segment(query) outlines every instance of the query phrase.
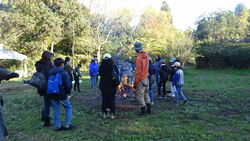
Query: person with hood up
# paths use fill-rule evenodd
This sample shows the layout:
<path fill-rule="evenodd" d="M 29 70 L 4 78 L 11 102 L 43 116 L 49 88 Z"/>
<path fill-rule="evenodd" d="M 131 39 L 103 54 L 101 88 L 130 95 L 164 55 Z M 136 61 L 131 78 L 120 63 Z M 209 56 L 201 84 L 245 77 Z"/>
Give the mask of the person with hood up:
<path fill-rule="evenodd" d="M 54 125 L 57 131 L 66 130 L 72 130 L 76 128 L 78 128 L 77 127 L 71 124 L 72 116 L 72 107 L 68 97 L 71 91 L 71 87 L 72 87 L 70 79 L 67 73 L 63 70 L 64 66 L 64 60 L 61 58 L 56 58 L 54 62 L 54 63 L 56 67 L 50 70 L 49 72 L 48 91 L 48 95 L 50 95 L 51 99 L 51 103 L 53 107 L 54 113 Z M 66 113 L 65 126 L 61 125 L 60 116 L 60 103 L 65 109 Z M 59 79 L 56 84 L 59 89 L 58 93 L 54 93 L 54 91 L 53 90 L 51 94 L 50 88 L 55 89 L 55 87 L 50 87 L 55 85 L 50 85 L 52 80 L 53 81 L 56 81 L 56 79 L 52 79 L 53 77 L 55 78 L 55 77 Z M 54 82 L 51 84 L 55 84 L 55 82 Z M 59 77 L 56 76 L 58 75 Z"/>
<path fill-rule="evenodd" d="M 134 45 L 133 49 L 135 50 L 137 54 L 136 57 L 136 66 L 135 77 L 133 86 L 136 90 L 136 96 L 139 101 L 140 105 L 138 106 L 141 108 L 141 112 L 140 115 L 144 115 L 145 113 L 145 109 L 147 106 L 147 113 L 151 113 L 151 109 L 150 100 L 148 92 L 149 88 L 148 72 L 149 66 L 149 56 L 141 49 L 143 48 L 142 43 L 138 42 L 135 42 Z"/>
<path fill-rule="evenodd" d="M 114 78 L 115 77 L 114 74 L 118 75 L 116 77 L 118 78 L 119 73 L 118 69 L 114 63 L 109 53 L 105 53 L 102 60 L 99 71 L 100 78 L 100 82 L 99 87 L 101 91 L 102 97 L 102 111 L 103 117 L 104 119 L 108 117 L 108 108 L 110 111 L 110 118 L 113 119 L 115 118 L 115 100 L 116 90 L 119 84 L 117 84 Z"/>
<path fill-rule="evenodd" d="M 187 103 L 187 99 L 183 93 L 182 90 L 182 88 L 184 84 L 184 74 L 180 63 L 178 62 L 176 62 L 172 65 L 176 71 L 173 78 L 173 86 L 177 87 L 176 88 L 175 97 L 175 101 L 178 105 L 179 100 L 178 95 L 180 95 L 183 99 L 184 100 L 183 104 Z"/>
<path fill-rule="evenodd" d="M 97 83 L 96 85 L 97 81 L 96 83 L 97 78 L 96 78 L 98 75 L 98 71 L 99 67 L 97 63 L 96 64 L 96 60 L 97 59 L 93 58 L 92 57 L 91 62 L 89 66 L 89 71 L 91 79 L 91 87 L 93 88 L 97 88 Z"/>

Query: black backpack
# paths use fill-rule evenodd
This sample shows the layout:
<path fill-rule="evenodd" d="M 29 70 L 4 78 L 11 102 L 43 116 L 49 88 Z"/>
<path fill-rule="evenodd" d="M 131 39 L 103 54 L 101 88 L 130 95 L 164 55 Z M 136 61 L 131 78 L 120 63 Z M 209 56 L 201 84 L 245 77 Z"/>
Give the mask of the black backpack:
<path fill-rule="evenodd" d="M 112 78 L 116 86 L 118 86 L 120 84 L 119 73 L 118 69 L 116 65 L 114 65 L 112 69 Z"/>
<path fill-rule="evenodd" d="M 42 72 L 37 72 L 33 74 L 29 82 L 29 84 L 35 87 L 39 90 L 41 91 L 45 90 L 46 86 L 46 78 L 44 73 Z"/>

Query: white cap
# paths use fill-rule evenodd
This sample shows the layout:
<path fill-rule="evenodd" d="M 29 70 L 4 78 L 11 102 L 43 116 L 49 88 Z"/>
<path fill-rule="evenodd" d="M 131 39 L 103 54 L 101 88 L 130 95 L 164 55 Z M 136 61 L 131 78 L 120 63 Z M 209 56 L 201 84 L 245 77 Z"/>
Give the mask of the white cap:
<path fill-rule="evenodd" d="M 110 59 L 111 57 L 112 56 L 108 53 L 106 53 L 103 55 L 103 59 Z"/>
<path fill-rule="evenodd" d="M 180 62 L 176 62 L 171 66 L 175 67 L 173 66 L 177 67 L 180 67 L 181 66 Z"/>

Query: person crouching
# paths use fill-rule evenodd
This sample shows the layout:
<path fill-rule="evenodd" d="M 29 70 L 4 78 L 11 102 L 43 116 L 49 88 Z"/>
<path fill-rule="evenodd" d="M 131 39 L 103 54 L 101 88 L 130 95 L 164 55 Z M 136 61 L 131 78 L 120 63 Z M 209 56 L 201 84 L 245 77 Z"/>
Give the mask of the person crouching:
<path fill-rule="evenodd" d="M 71 90 L 72 84 L 71 86 L 71 81 L 67 73 L 63 70 L 64 66 L 64 60 L 61 58 L 56 58 L 54 62 L 54 63 L 56 67 L 51 69 L 49 72 L 48 87 L 47 92 L 51 97 L 51 102 L 54 112 L 54 125 L 57 131 L 64 130 L 71 130 L 76 128 L 76 126 L 71 125 L 72 115 L 72 107 L 68 97 L 68 93 L 69 95 Z M 60 104 L 62 104 L 65 109 L 66 113 L 65 126 L 61 125 L 60 116 Z"/>

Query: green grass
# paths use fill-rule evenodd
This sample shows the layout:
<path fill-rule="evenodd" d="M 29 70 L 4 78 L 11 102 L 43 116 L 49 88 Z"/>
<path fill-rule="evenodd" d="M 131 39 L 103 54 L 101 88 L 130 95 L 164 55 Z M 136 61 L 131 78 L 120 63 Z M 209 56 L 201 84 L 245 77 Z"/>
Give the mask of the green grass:
<path fill-rule="evenodd" d="M 42 103 L 42 97 L 38 96 L 35 89 L 30 86 L 23 86 L 20 80 L 8 82 L 1 84 L 0 92 L 4 98 L 5 106 L 5 120 L 9 133 L 9 141 L 81 141 L 86 140 L 97 141 L 101 140 L 108 141 L 124 141 L 128 140 L 145 141 L 155 140 L 160 141 L 200 141 L 207 140 L 211 141 L 215 140 L 222 141 L 234 141 L 238 140 L 246 141 L 250 141 L 250 122 L 247 120 L 250 115 L 250 99 L 249 95 L 250 83 L 250 70 L 199 70 L 192 68 L 185 69 L 185 81 L 184 92 L 187 97 L 198 101 L 191 101 L 186 105 L 175 105 L 171 104 L 171 99 L 168 98 L 167 100 L 159 99 L 155 102 L 155 106 L 152 108 L 153 114 L 140 117 L 137 115 L 139 109 L 124 110 L 117 108 L 117 119 L 113 120 L 102 120 L 100 113 L 100 101 L 90 101 L 99 106 L 92 107 L 88 105 L 90 103 L 85 99 L 93 95 L 99 95 L 99 91 L 91 90 L 89 84 L 89 76 L 85 75 L 81 84 L 83 92 L 79 94 L 75 93 L 71 101 L 73 108 L 73 124 L 78 125 L 79 129 L 72 131 L 55 132 L 53 127 L 43 128 L 40 120 L 40 111 Z M 64 112 L 62 112 L 61 120 L 64 120 Z M 2 91 L 7 88 L 9 91 Z"/>

